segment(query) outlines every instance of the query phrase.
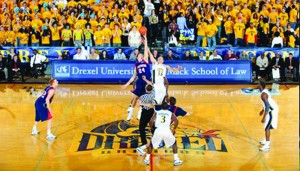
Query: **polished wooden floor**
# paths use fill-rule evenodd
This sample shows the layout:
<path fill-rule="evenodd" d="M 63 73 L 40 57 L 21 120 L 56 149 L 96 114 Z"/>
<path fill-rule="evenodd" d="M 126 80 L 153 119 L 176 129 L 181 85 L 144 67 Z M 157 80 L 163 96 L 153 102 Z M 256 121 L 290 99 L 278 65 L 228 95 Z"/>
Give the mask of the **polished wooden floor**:
<path fill-rule="evenodd" d="M 153 163 L 149 166 L 143 165 L 143 157 L 137 155 L 134 148 L 138 145 L 137 120 L 133 120 L 128 123 L 123 121 L 127 116 L 126 111 L 132 96 L 129 89 L 121 90 L 119 85 L 60 85 L 52 105 L 53 115 L 53 132 L 58 138 L 53 141 L 46 140 L 46 123 L 40 123 L 38 127 L 41 133 L 35 137 L 30 135 L 34 119 L 34 101 L 46 85 L 26 85 L 0 84 L 0 126 L 1 130 L 0 137 L 0 170 L 39 170 L 43 171 L 92 170 L 188 170 L 249 171 L 247 170 L 294 171 L 299 170 L 299 86 L 280 87 L 280 95 L 273 97 L 280 107 L 278 129 L 271 132 L 271 152 L 259 152 L 258 142 L 265 135 L 259 114 L 262 107 L 258 96 L 244 96 L 239 89 L 247 87 L 256 87 L 252 85 L 204 85 L 171 86 L 169 94 L 177 98 L 177 104 L 188 111 L 192 115 L 179 118 L 179 129 L 176 135 L 179 148 L 179 156 L 185 163 L 180 166 L 172 166 L 173 156 L 170 149 L 159 149 L 153 153 Z M 135 109 L 135 114 L 139 110 Z"/>

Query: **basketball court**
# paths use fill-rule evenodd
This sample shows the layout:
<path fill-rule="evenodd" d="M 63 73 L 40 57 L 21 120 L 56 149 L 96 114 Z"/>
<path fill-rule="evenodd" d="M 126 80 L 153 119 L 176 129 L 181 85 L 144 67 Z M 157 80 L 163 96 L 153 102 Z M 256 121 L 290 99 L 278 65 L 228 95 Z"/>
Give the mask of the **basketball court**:
<path fill-rule="evenodd" d="M 169 95 L 177 97 L 177 105 L 189 112 L 192 116 L 179 117 L 179 127 L 176 133 L 176 137 L 179 150 L 179 157 L 184 163 L 180 166 L 173 166 L 173 156 L 171 148 L 154 150 L 151 165 L 146 167 L 143 162 L 144 157 L 138 155 L 135 149 L 140 143 L 136 115 L 139 108 L 135 108 L 134 118 L 129 123 L 123 120 L 127 117 L 126 111 L 132 97 L 129 88 L 122 91 L 120 85 L 108 85 L 60 84 L 52 104 L 53 118 L 52 133 L 58 137 L 53 141 L 46 140 L 46 131 L 47 123 L 39 123 L 38 128 L 41 133 L 35 137 L 31 135 L 35 112 L 33 103 L 47 85 L 21 84 L 0 84 L 0 113 L 1 141 L 0 170 L 39 170 L 43 171 L 76 170 L 190 170 L 216 170 L 220 171 L 227 170 L 233 171 L 237 170 L 244 171 L 252 170 L 287 171 L 299 171 L 299 87 L 294 85 L 289 87 L 279 86 L 279 93 L 272 95 L 279 107 L 278 129 L 271 131 L 271 150 L 267 152 L 259 152 L 259 142 L 264 136 L 264 131 L 259 114 L 262 106 L 258 95 L 245 95 L 241 92 L 241 88 L 255 88 L 255 85 L 170 85 Z"/>

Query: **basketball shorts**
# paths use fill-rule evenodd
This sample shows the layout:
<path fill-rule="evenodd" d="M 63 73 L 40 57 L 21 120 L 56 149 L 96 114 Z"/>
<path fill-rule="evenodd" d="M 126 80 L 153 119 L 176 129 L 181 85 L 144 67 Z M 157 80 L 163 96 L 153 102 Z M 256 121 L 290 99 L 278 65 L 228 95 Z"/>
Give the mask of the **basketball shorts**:
<path fill-rule="evenodd" d="M 162 142 L 160 141 L 164 141 L 165 144 L 167 148 L 171 147 L 175 142 L 176 141 L 175 137 L 172 133 L 170 129 L 171 128 L 156 128 L 153 136 L 151 140 L 152 144 L 154 149 L 157 149 L 158 148 L 160 143 Z"/>
<path fill-rule="evenodd" d="M 35 117 L 35 121 L 42 121 L 40 122 L 46 121 L 52 118 L 52 114 L 49 111 L 44 105 L 40 103 L 36 103 L 35 106 L 36 113 Z"/>
<path fill-rule="evenodd" d="M 272 129 L 276 129 L 277 127 L 278 114 L 278 110 L 271 110 L 266 116 L 264 124 L 264 129 L 267 130 Z"/>
<path fill-rule="evenodd" d="M 161 104 L 163 101 L 166 95 L 166 87 L 163 85 L 158 85 L 154 84 L 155 94 L 155 99 L 157 103 L 157 104 Z"/>
<path fill-rule="evenodd" d="M 147 82 L 141 81 L 137 81 L 136 85 L 134 90 L 132 90 L 132 93 L 139 97 L 145 94 L 146 94 L 146 90 L 145 89 L 147 84 L 145 83 Z"/>

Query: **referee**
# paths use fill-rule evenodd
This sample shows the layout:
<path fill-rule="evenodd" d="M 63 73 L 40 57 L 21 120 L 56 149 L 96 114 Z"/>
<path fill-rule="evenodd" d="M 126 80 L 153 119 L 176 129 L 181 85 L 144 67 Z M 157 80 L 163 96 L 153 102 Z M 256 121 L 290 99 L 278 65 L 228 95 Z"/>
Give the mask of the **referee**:
<path fill-rule="evenodd" d="M 150 121 L 154 113 L 155 98 L 155 93 L 153 89 L 153 86 L 148 84 L 146 87 L 146 94 L 143 95 L 139 98 L 140 102 L 139 102 L 142 107 L 141 117 L 140 120 L 139 125 L 139 129 L 142 145 L 143 146 L 147 144 L 146 133 L 145 129 L 148 124 Z"/>

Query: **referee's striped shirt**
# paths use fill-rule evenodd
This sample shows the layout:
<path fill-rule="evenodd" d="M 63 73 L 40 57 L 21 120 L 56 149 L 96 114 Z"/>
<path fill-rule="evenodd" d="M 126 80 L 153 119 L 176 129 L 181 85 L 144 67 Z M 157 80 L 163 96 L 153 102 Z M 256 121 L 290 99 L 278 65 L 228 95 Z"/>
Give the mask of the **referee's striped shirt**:
<path fill-rule="evenodd" d="M 151 93 L 147 93 L 143 95 L 139 98 L 140 102 L 144 104 L 154 104 L 152 105 L 156 104 L 155 99 L 155 90 L 153 89 Z M 149 110 L 150 108 L 146 106 L 142 106 L 143 108 L 144 109 Z"/>

